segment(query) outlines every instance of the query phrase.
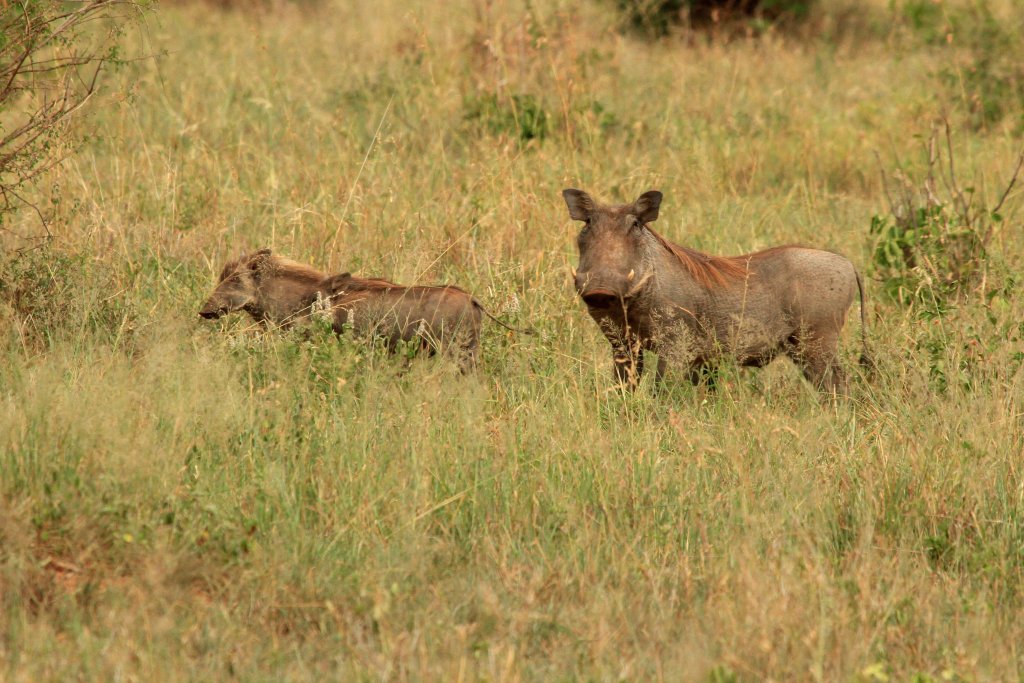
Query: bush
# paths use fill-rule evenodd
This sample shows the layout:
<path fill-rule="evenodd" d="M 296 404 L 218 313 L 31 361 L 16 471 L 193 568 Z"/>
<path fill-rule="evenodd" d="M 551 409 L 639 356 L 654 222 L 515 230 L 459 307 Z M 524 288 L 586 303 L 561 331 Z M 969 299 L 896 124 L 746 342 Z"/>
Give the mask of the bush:
<path fill-rule="evenodd" d="M 68 123 L 79 113 L 95 91 L 103 68 L 119 61 L 117 45 L 126 22 L 138 15 L 143 5 L 135 0 L 88 0 L 70 5 L 60 0 L 22 0 L 6 5 L 0 19 L 0 175 L 0 219 L 15 206 L 24 202 L 23 187 L 66 156 Z"/>
<path fill-rule="evenodd" d="M 531 140 L 543 141 L 549 134 L 551 126 L 551 117 L 538 99 L 531 94 L 516 94 L 504 99 L 491 92 L 467 98 L 464 102 L 464 118 L 468 121 L 479 122 L 491 135 L 505 135 L 516 138 L 525 143 Z"/>
<path fill-rule="evenodd" d="M 872 218 L 870 232 L 874 239 L 872 269 L 890 298 L 904 305 L 921 304 L 934 315 L 942 315 L 953 298 L 969 291 L 987 270 L 990 242 L 1003 218 L 1000 212 L 1024 164 L 1024 153 L 1020 158 L 1006 187 L 992 207 L 976 186 L 962 186 L 957 178 L 950 126 L 945 123 L 945 152 L 937 131 L 933 131 L 926 145 L 927 173 L 923 179 L 915 181 L 898 172 L 891 179 L 882 173 L 890 208 L 890 215 L 877 215 Z"/>
<path fill-rule="evenodd" d="M 775 21 L 787 18 L 804 18 L 815 0 L 615 0 L 627 24 L 634 28 L 655 35 L 664 35 L 675 25 L 688 23 L 699 27 L 720 24 L 732 21 L 757 19 Z"/>
<path fill-rule="evenodd" d="M 39 248 L 20 252 L 14 251 L 0 257 L 0 321 L 8 334 L 18 335 L 17 346 L 40 351 L 50 348 L 57 342 L 87 337 L 95 342 L 129 350 L 133 348 L 137 315 L 131 302 L 124 294 L 124 287 L 113 271 L 81 254 L 69 254 L 53 249 L 49 243 Z"/>

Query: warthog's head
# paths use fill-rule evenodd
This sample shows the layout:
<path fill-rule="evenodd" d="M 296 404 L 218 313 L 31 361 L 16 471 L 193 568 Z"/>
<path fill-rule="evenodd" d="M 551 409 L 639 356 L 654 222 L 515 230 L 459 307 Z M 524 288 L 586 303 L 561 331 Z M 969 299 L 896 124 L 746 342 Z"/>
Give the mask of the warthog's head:
<path fill-rule="evenodd" d="M 574 276 L 576 290 L 590 309 L 602 309 L 624 304 L 641 292 L 649 276 L 643 254 L 643 246 L 647 240 L 645 236 L 646 224 L 657 219 L 663 193 L 656 191 L 645 192 L 632 204 L 617 206 L 602 206 L 584 192 L 576 189 L 565 189 L 563 193 L 571 218 L 586 223 L 577 238 L 580 260 Z"/>
<path fill-rule="evenodd" d="M 229 313 L 243 309 L 256 301 L 260 277 L 271 257 L 271 250 L 262 249 L 251 254 L 243 254 L 236 260 L 228 262 L 223 268 L 216 288 L 200 309 L 199 316 L 206 319 L 216 319 Z"/>

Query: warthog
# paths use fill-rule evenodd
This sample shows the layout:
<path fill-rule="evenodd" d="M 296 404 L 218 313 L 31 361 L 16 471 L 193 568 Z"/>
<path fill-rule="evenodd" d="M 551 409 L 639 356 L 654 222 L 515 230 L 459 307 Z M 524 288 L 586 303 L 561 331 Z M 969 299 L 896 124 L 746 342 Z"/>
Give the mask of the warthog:
<path fill-rule="evenodd" d="M 863 363 L 867 363 L 862 281 L 851 261 L 833 252 L 797 246 L 783 246 L 736 257 L 714 256 L 671 243 L 648 226 L 657 219 L 663 195 L 657 191 L 646 192 L 631 204 L 605 207 L 580 190 L 566 189 L 563 193 L 571 218 L 586 223 L 577 239 L 580 256 L 579 267 L 573 273 L 576 290 L 612 347 L 616 379 L 632 388 L 636 386 L 643 370 L 643 353 L 649 350 L 659 355 L 655 379 L 660 379 L 670 364 L 685 367 L 694 383 L 724 357 L 732 357 L 742 365 L 762 367 L 781 352 L 793 359 L 810 382 L 825 391 L 843 393 L 846 389 L 845 374 L 837 362 L 838 339 L 852 301 L 860 293 Z"/>
<path fill-rule="evenodd" d="M 419 341 L 420 348 L 430 353 L 442 352 L 456 357 L 464 373 L 477 365 L 482 315 L 487 316 L 507 329 L 515 330 L 495 318 L 469 293 L 455 286 L 404 286 L 381 279 L 364 279 L 345 273 L 328 278 L 321 285 L 321 297 L 329 303 L 334 331 L 340 334 L 349 327 L 358 334 L 383 338 L 391 351 L 401 342 Z"/>
<path fill-rule="evenodd" d="M 220 275 L 216 288 L 199 311 L 199 316 L 208 319 L 215 319 L 232 312 L 244 310 L 261 324 L 287 327 L 298 320 L 309 317 L 312 302 L 326 274 L 312 267 L 272 254 L 270 249 L 261 249 L 250 254 L 243 253 L 240 257 L 225 264 Z"/>
<path fill-rule="evenodd" d="M 262 249 L 229 262 L 223 268 L 216 288 L 198 312 L 202 318 L 215 319 L 235 311 L 244 310 L 261 324 L 285 327 L 319 313 L 329 315 L 335 331 L 340 334 L 349 326 L 362 336 L 381 336 L 393 352 L 401 341 L 419 341 L 421 347 L 431 353 L 441 351 L 456 357 L 464 372 L 477 365 L 482 316 L 486 315 L 509 330 L 518 331 L 495 318 L 470 294 L 455 286 L 404 286 L 379 278 L 359 278 L 346 273 L 329 277 L 316 269 L 273 254 L 269 249 Z"/>

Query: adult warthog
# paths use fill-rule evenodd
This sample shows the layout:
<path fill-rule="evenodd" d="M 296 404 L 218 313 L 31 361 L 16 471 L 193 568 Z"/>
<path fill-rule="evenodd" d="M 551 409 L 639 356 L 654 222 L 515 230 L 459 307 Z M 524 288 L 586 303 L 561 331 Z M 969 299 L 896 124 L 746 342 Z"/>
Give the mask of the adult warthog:
<path fill-rule="evenodd" d="M 860 294 L 863 362 L 867 364 L 862 280 L 850 260 L 833 252 L 797 246 L 782 246 L 755 253 L 731 257 L 714 256 L 671 243 L 648 226 L 658 218 L 663 193 L 649 190 L 630 205 L 602 206 L 581 190 L 567 189 L 562 192 L 572 219 L 586 223 L 577 239 L 580 256 L 579 267 L 573 273 L 576 289 L 591 315 L 612 346 L 616 379 L 632 388 L 637 385 L 643 370 L 644 351 L 658 353 L 657 379 L 671 365 L 684 367 L 694 382 L 724 358 L 732 358 L 744 366 L 762 367 L 782 352 L 794 360 L 809 381 L 826 392 L 846 393 L 846 377 L 837 360 L 838 339 L 852 301 Z"/>

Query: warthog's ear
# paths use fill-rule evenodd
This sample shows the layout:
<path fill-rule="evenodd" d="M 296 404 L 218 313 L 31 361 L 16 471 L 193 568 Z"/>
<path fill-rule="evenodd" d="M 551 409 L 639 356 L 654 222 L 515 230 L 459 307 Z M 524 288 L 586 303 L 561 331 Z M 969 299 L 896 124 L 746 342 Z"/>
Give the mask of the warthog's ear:
<path fill-rule="evenodd" d="M 572 219 L 580 221 L 587 221 L 595 208 L 595 203 L 588 194 L 579 189 L 565 189 L 562 193 L 568 207 L 569 213 Z"/>
<path fill-rule="evenodd" d="M 271 250 L 266 248 L 253 252 L 248 258 L 247 265 L 249 269 L 258 274 L 265 270 L 271 259 Z"/>
<path fill-rule="evenodd" d="M 320 287 L 323 290 L 332 295 L 337 293 L 343 289 L 345 285 L 351 282 L 352 276 L 350 272 L 343 273 L 330 276 L 321 282 Z"/>
<path fill-rule="evenodd" d="M 641 224 L 645 224 L 656 220 L 659 214 L 659 210 L 663 195 L 660 191 L 652 190 L 641 195 L 634 204 L 633 213 Z"/>

